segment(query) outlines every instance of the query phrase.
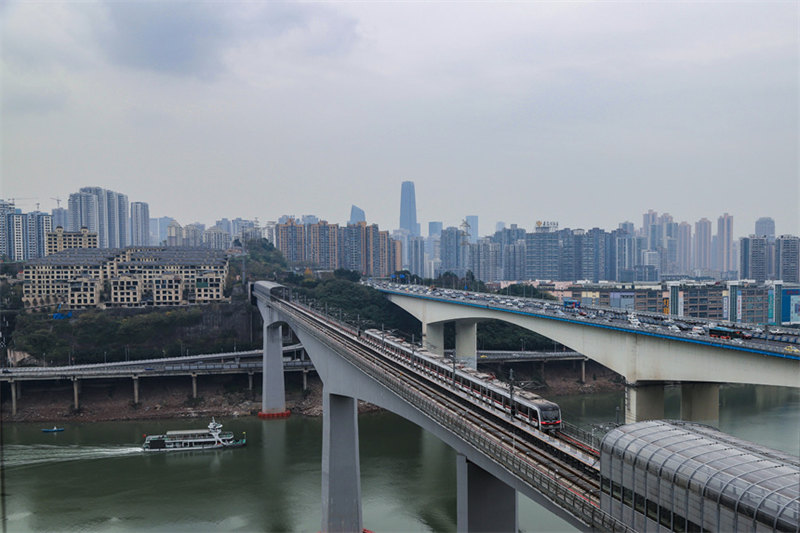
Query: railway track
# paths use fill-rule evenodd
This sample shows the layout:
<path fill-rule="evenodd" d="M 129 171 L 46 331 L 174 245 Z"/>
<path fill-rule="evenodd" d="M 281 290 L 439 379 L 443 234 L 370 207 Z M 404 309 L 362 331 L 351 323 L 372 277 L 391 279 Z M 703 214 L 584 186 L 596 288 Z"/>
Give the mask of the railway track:
<path fill-rule="evenodd" d="M 423 374 L 417 373 L 394 354 L 386 353 L 381 347 L 361 338 L 347 326 L 337 323 L 302 306 L 283 300 L 279 305 L 331 343 L 336 344 L 339 352 L 363 370 L 372 370 L 373 377 L 380 376 L 383 383 L 392 382 L 389 388 L 402 390 L 414 397 L 413 406 L 426 405 L 422 412 L 442 414 L 436 421 L 452 430 L 450 421 L 460 421 L 455 431 L 469 444 L 483 451 L 511 473 L 523 481 L 530 482 L 531 477 L 545 480 L 593 507 L 599 507 L 599 474 L 596 466 L 575 460 L 575 455 L 564 454 L 563 447 L 554 446 L 553 441 L 568 442 L 569 446 L 584 445 L 568 437 L 547 435 L 508 417 L 507 413 L 474 403 L 447 384 Z M 464 438 L 477 435 L 478 439 Z M 540 488 L 539 482 L 533 487 Z"/>

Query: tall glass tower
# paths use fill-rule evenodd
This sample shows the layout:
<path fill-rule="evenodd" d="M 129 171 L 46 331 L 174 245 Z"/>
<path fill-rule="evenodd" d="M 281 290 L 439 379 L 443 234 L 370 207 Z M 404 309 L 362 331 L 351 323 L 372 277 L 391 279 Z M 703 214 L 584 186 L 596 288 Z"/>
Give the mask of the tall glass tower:
<path fill-rule="evenodd" d="M 405 229 L 412 235 L 416 236 L 420 235 L 419 226 L 417 222 L 415 195 L 415 189 L 413 181 L 403 181 L 401 188 L 400 221 L 400 229 Z"/>

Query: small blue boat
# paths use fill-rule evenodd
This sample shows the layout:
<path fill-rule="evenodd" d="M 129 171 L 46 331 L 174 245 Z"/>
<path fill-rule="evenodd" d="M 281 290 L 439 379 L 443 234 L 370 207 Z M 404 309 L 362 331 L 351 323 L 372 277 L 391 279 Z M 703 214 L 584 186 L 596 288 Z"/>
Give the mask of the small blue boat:
<path fill-rule="evenodd" d="M 54 426 L 53 428 L 47 428 L 41 429 L 42 432 L 51 433 L 64 431 L 64 427 L 58 427 Z"/>

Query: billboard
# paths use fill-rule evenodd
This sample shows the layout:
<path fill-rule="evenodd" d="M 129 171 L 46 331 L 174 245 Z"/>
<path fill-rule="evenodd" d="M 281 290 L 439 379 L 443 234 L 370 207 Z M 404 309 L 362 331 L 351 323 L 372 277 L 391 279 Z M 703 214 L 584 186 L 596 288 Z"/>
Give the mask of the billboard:
<path fill-rule="evenodd" d="M 800 324 L 800 289 L 796 289 L 783 289 L 782 301 L 781 318 L 780 323 Z"/>

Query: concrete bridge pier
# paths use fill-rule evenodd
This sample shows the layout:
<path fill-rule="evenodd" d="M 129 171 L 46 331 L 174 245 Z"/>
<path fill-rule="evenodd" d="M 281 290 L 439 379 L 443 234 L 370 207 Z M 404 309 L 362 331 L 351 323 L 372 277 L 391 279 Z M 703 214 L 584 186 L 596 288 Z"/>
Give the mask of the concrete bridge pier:
<path fill-rule="evenodd" d="M 708 424 L 714 426 L 718 426 L 719 422 L 719 384 L 715 383 L 703 383 L 683 382 L 681 385 L 681 409 L 680 416 L 681 420 L 697 422 Z"/>
<path fill-rule="evenodd" d="M 323 533 L 343 532 L 360 533 L 363 528 L 361 501 L 357 408 L 357 399 L 329 393 L 323 389 L 323 440 L 322 463 L 322 502 L 323 506 L 322 529 Z"/>
<path fill-rule="evenodd" d="M 193 373 L 191 376 L 192 380 L 192 395 L 193 399 L 197 399 L 197 374 Z"/>
<path fill-rule="evenodd" d="M 79 379 L 72 377 L 73 385 L 73 399 L 74 409 L 77 411 L 79 408 L 79 399 L 80 383 Z"/>
<path fill-rule="evenodd" d="M 265 417 L 284 416 L 287 412 L 285 404 L 285 391 L 282 348 L 283 344 L 282 326 L 278 324 L 269 325 L 269 321 L 265 319 L 263 330 L 262 393 L 262 407 L 259 416 Z"/>
<path fill-rule="evenodd" d="M 12 416 L 15 416 L 17 413 L 17 383 L 13 380 L 9 381 L 12 405 Z"/>
<path fill-rule="evenodd" d="M 518 532 L 518 519 L 517 496 L 515 489 L 501 481 L 470 461 L 463 454 L 457 454 L 457 529 L 458 533 L 477 532 Z"/>
<path fill-rule="evenodd" d="M 423 320 L 422 325 L 422 346 L 433 354 L 444 355 L 444 322 L 432 323 L 425 323 Z"/>
<path fill-rule="evenodd" d="M 137 376 L 133 376 L 132 380 L 133 382 L 133 388 L 134 404 L 138 404 L 139 402 L 139 379 Z"/>
<path fill-rule="evenodd" d="M 664 386 L 662 382 L 635 382 L 626 384 L 625 393 L 625 423 L 628 424 L 640 421 L 658 419 L 664 419 Z"/>
<path fill-rule="evenodd" d="M 462 319 L 455 321 L 455 356 L 458 361 L 471 368 L 477 368 L 477 320 Z"/>

